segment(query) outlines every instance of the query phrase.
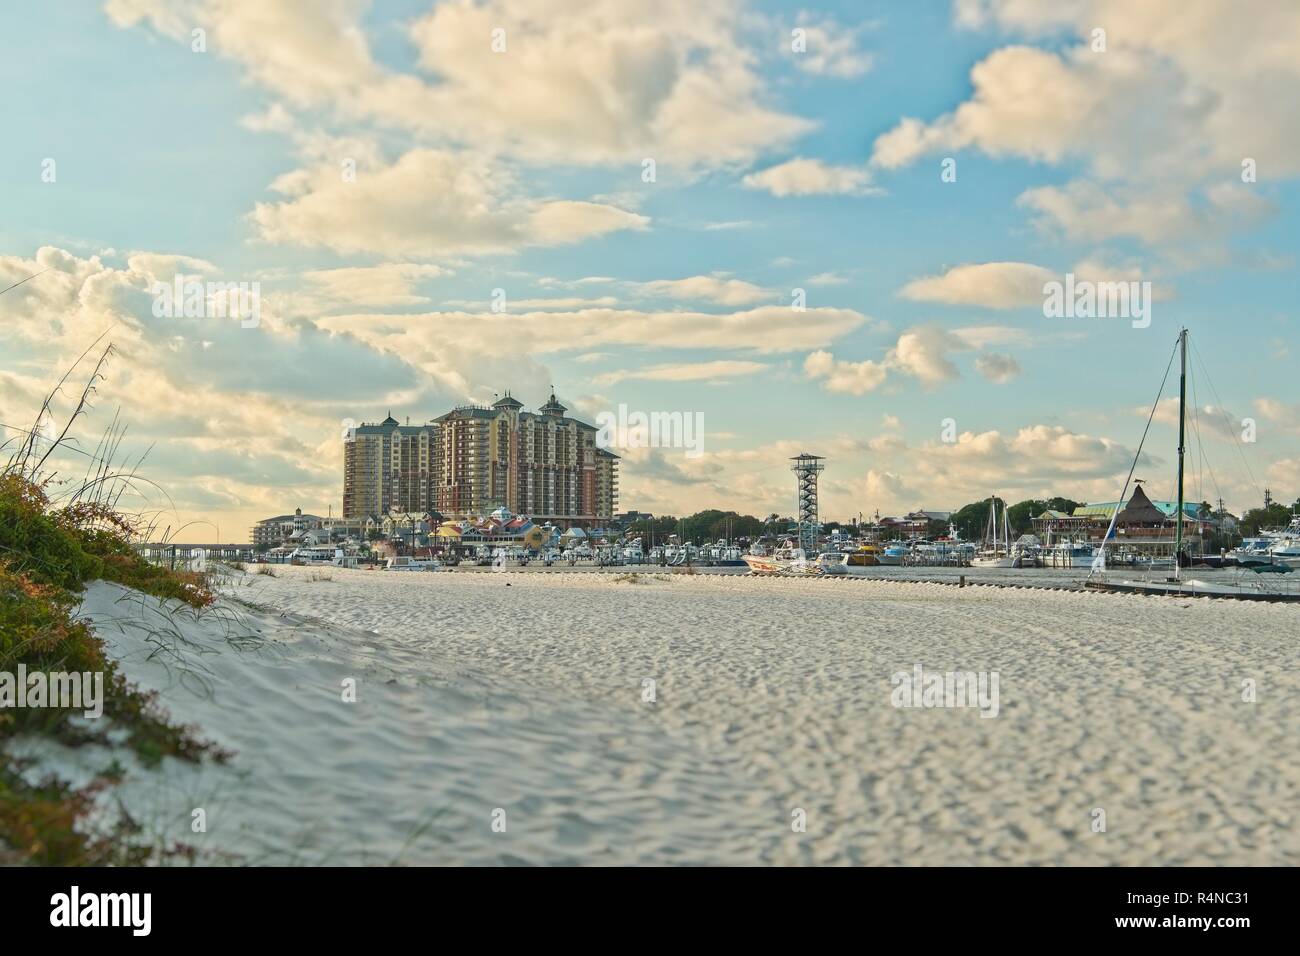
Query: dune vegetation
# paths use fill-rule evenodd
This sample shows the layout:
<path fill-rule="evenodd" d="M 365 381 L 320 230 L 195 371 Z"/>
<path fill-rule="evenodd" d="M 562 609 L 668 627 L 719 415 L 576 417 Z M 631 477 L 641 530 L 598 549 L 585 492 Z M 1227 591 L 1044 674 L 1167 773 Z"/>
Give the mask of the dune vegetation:
<path fill-rule="evenodd" d="M 131 544 L 152 529 L 139 514 L 124 514 L 118 507 L 123 493 L 139 482 L 134 469 L 128 472 L 111 464 L 122 433 L 115 423 L 91 455 L 85 477 L 70 481 L 52 469 L 58 448 L 75 448 L 68 432 L 88 408 L 112 348 L 105 348 L 61 433 L 51 429 L 51 404 L 67 382 L 68 375 L 46 399 L 33 424 L 0 447 L 10 454 L 0 471 L 0 674 L 94 673 L 103 675 L 103 716 L 87 720 L 80 709 L 51 706 L 0 706 L 0 864 L 67 865 L 138 864 L 193 856 L 186 846 L 156 847 L 136 839 L 140 826 L 124 811 L 109 816 L 94 811 L 100 795 L 119 782 L 124 771 L 118 756 L 125 747 L 145 769 L 169 757 L 184 760 L 225 759 L 226 755 L 191 729 L 174 724 L 153 693 L 144 692 L 126 680 L 91 627 L 75 615 L 80 593 L 92 580 L 112 581 L 163 601 L 176 600 L 198 610 L 214 602 L 207 576 L 153 566 L 140 557 Z M 105 747 L 105 767 L 90 783 L 74 786 L 26 758 L 11 756 L 9 744 L 19 737 L 38 737 L 70 747 Z"/>

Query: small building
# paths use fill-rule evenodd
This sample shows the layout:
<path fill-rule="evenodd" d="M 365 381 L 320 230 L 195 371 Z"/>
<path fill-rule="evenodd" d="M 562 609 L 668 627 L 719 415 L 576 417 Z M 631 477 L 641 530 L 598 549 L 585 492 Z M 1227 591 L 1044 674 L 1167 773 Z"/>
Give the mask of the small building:
<path fill-rule="evenodd" d="M 293 514 L 281 515 L 257 521 L 251 530 L 250 537 L 252 545 L 256 548 L 261 547 L 268 548 L 277 546 L 285 542 L 300 540 L 306 532 L 321 528 L 324 519 L 316 515 L 305 514 L 298 507 Z"/>

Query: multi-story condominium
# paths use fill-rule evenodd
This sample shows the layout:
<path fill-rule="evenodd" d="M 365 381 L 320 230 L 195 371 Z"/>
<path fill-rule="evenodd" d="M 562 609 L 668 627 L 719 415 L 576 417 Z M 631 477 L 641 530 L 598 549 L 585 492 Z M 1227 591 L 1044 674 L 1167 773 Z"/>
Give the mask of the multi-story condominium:
<path fill-rule="evenodd" d="M 612 517 L 617 500 L 617 456 L 596 446 L 596 427 L 566 416 L 567 409 L 553 393 L 537 413 L 528 412 L 508 393 L 491 406 L 461 406 L 435 420 L 439 428 L 439 466 L 437 476 L 437 509 L 444 514 L 484 514 L 503 506 L 513 513 L 529 515 L 534 521 L 565 521 L 571 523 L 604 523 Z"/>
<path fill-rule="evenodd" d="M 381 516 L 393 510 L 466 517 L 486 514 L 499 507 L 543 521 L 591 525 L 609 523 L 617 501 L 617 455 L 596 446 L 596 427 L 566 416 L 567 409 L 553 394 L 537 413 L 524 411 L 521 403 L 507 394 L 491 406 L 460 406 L 424 426 L 401 426 L 391 416 L 378 425 L 361 425 L 350 433 L 345 444 L 344 517 Z"/>
<path fill-rule="evenodd" d="M 343 518 L 348 519 L 382 516 L 393 510 L 408 512 L 427 512 L 434 508 L 433 481 L 438 435 L 437 424 L 401 425 L 390 415 L 380 424 L 364 424 L 349 430 L 344 440 L 344 473 Z"/>

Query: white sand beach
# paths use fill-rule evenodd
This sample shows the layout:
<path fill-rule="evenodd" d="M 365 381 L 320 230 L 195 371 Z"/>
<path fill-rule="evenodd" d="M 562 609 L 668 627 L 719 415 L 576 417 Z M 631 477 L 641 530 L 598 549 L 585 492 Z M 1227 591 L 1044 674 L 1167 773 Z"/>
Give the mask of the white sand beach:
<path fill-rule="evenodd" d="M 95 585 L 83 606 L 142 685 L 160 687 L 167 707 L 238 753 L 229 769 L 167 770 L 167 786 L 135 783 L 137 799 L 156 804 L 154 816 L 208 852 L 256 862 L 705 864 L 1294 864 L 1300 861 L 1300 676 L 1296 668 L 1300 607 L 877 581 L 796 580 L 675 574 L 415 574 L 277 567 L 275 577 L 244 574 L 228 590 L 265 611 L 240 610 L 241 631 L 255 638 L 239 649 L 208 619 L 184 629 L 191 642 L 168 664 L 138 623 L 144 611 L 114 586 Z M 898 708 L 891 703 L 891 674 L 924 670 L 997 672 L 1000 701 L 996 718 L 970 708 Z M 189 834 L 190 807 L 208 807 L 208 833 Z M 357 703 L 342 702 L 341 681 L 356 678 Z M 1256 701 L 1243 701 L 1243 680 L 1254 681 Z M 644 680 L 654 680 L 655 701 L 643 700 Z M 497 810 L 504 811 L 505 832 L 491 827 Z M 806 832 L 793 832 L 798 810 L 806 816 Z"/>

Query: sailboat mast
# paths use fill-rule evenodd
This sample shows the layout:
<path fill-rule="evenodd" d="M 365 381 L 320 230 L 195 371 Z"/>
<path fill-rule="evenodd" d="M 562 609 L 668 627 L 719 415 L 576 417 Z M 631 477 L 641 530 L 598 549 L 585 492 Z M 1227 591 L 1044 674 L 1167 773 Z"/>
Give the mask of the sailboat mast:
<path fill-rule="evenodd" d="M 1186 408 L 1187 329 L 1183 328 L 1180 333 L 1180 393 L 1179 416 L 1178 469 L 1178 484 L 1175 553 L 1175 575 L 1179 573 L 1179 561 L 1182 550 L 1184 517 L 1185 412 Z"/>

